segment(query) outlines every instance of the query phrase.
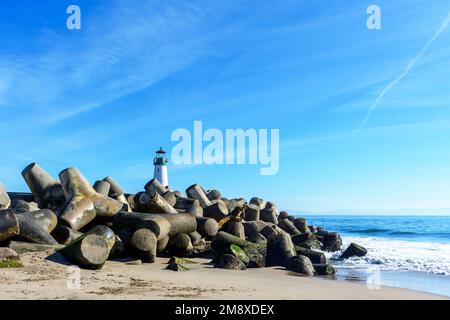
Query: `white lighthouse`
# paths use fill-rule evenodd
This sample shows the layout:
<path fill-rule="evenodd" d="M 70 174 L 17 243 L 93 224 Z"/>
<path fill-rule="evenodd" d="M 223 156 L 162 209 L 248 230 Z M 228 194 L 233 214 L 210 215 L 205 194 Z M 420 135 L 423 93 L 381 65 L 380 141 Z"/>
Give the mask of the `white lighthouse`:
<path fill-rule="evenodd" d="M 154 159 L 154 178 L 158 180 L 164 187 L 165 187 L 169 186 L 167 165 L 168 161 L 166 157 L 166 153 L 161 147 L 157 152 L 156 150 L 156 155 Z"/>

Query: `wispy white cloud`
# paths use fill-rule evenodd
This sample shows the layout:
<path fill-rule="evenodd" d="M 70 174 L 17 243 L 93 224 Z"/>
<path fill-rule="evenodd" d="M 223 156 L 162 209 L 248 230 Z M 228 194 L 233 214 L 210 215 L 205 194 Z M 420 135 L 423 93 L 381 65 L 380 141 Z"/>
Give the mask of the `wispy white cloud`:
<path fill-rule="evenodd" d="M 391 125 L 386 125 L 367 128 L 361 128 L 359 131 L 359 135 L 387 135 L 395 132 L 411 130 L 416 131 L 422 129 L 431 130 L 429 129 L 438 130 L 444 129 L 447 130 L 450 128 L 450 119 L 446 120 L 428 121 L 404 123 Z M 287 152 L 298 149 L 300 147 L 310 145 L 314 145 L 335 140 L 348 139 L 357 137 L 354 129 L 335 132 L 330 132 L 329 134 L 309 137 L 304 137 L 282 141 L 280 146 L 282 150 Z"/>
<path fill-rule="evenodd" d="M 30 161 L 28 162 L 33 162 L 34 160 L 34 159 L 29 157 L 25 155 L 18 154 L 14 152 L 4 151 L 0 151 L 1 154 L 15 158 L 21 160 Z"/>
<path fill-rule="evenodd" d="M 47 31 L 45 43 L 52 39 L 52 46 L 37 53 L 30 54 L 0 55 L 0 68 L 3 72 L 0 82 L 0 101 L 5 107 L 23 111 L 21 116 L 35 118 L 31 125 L 49 124 L 69 118 L 155 84 L 169 75 L 189 66 L 201 56 L 208 53 L 206 34 L 199 32 L 199 23 L 204 17 L 203 9 L 197 6 L 179 4 L 175 7 L 168 4 L 153 4 L 146 2 L 133 0 L 128 2 L 116 1 L 95 9 L 99 12 L 97 16 L 86 16 L 82 30 L 69 32 L 65 36 Z M 35 115 L 42 115 L 38 120 Z"/>
<path fill-rule="evenodd" d="M 450 11 L 449 11 L 446 18 L 442 22 L 440 27 L 429 40 L 418 54 L 411 60 L 410 60 L 405 69 L 399 76 L 392 81 L 382 90 L 373 103 L 363 119 L 356 129 L 356 132 L 360 131 L 365 125 L 378 105 L 385 95 L 401 81 L 411 70 L 428 50 L 434 42 L 447 28 L 450 22 Z"/>
<path fill-rule="evenodd" d="M 383 105 L 379 105 L 377 109 L 379 110 L 400 109 L 423 108 L 435 108 L 450 107 L 450 93 L 444 91 L 440 96 L 431 97 L 424 95 L 416 97 L 412 94 L 408 97 L 403 98 L 399 97 L 393 97 L 385 98 Z M 367 106 L 373 101 L 367 97 L 362 99 L 358 100 L 341 105 L 333 109 L 333 111 L 340 112 L 352 112 L 367 111 Z"/>

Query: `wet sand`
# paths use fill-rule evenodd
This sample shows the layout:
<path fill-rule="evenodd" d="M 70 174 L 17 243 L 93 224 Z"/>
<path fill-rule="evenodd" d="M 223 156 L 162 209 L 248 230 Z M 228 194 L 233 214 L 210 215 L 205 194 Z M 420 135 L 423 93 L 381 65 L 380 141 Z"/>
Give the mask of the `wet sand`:
<path fill-rule="evenodd" d="M 444 297 L 409 290 L 386 287 L 379 289 L 371 290 L 364 284 L 298 276 L 279 268 L 250 269 L 243 271 L 233 271 L 213 268 L 206 259 L 193 259 L 198 264 L 189 264 L 190 270 L 181 272 L 165 270 L 167 258 L 159 258 L 155 264 L 138 264 L 132 261 L 108 261 L 102 269 L 97 271 L 81 270 L 80 289 L 69 289 L 66 283 L 72 284 L 67 263 L 57 254 L 48 259 L 48 253 L 42 252 L 21 254 L 24 267 L 16 269 L 0 269 L 0 299 L 143 299 L 303 299 L 445 299 Z"/>

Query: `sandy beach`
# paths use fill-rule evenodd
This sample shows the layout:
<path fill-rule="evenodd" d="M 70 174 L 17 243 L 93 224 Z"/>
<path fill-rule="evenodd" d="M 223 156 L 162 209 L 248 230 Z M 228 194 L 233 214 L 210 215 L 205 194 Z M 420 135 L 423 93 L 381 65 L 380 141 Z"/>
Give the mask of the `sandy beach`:
<path fill-rule="evenodd" d="M 198 263 L 189 265 L 190 270 L 182 272 L 165 270 L 167 258 L 158 258 L 155 264 L 138 264 L 134 261 L 108 261 L 100 271 L 81 270 L 81 289 L 67 289 L 68 269 L 57 253 L 47 260 L 48 252 L 23 253 L 21 257 L 24 267 L 15 269 L 2 269 L 0 273 L 0 299 L 62 299 L 66 300 L 77 299 L 239 299 L 403 299 L 444 299 L 443 297 L 407 290 L 384 287 L 378 290 L 370 290 L 364 284 L 297 276 L 278 268 L 248 269 L 244 271 L 233 271 L 212 268 L 207 259 L 192 259 Z"/>

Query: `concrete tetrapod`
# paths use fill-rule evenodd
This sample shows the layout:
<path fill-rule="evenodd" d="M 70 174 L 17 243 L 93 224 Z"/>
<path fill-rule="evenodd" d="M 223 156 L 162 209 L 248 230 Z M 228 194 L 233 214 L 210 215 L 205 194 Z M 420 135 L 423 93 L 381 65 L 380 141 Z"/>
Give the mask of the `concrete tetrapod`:
<path fill-rule="evenodd" d="M 166 237 L 159 239 L 157 243 L 157 253 L 161 253 L 162 252 L 166 249 L 170 239 L 167 235 Z"/>
<path fill-rule="evenodd" d="M 58 221 L 56 214 L 52 211 L 48 209 L 40 209 L 42 210 L 38 210 L 30 212 L 24 213 L 26 214 L 32 218 L 32 220 L 48 233 L 50 233 L 54 230 L 57 225 Z"/>
<path fill-rule="evenodd" d="M 316 274 L 319 275 L 327 276 L 334 275 L 336 272 L 333 266 L 329 264 L 314 264 L 313 262 L 313 266 Z"/>
<path fill-rule="evenodd" d="M 168 191 L 157 179 L 151 179 L 144 187 L 145 190 L 148 191 L 155 191 L 162 196 L 163 195 Z"/>
<path fill-rule="evenodd" d="M 196 204 L 199 206 L 200 206 L 199 201 L 195 199 L 189 198 L 184 197 L 175 195 L 176 199 L 176 204 L 175 202 L 174 207 L 177 209 L 188 210 L 192 205 Z"/>
<path fill-rule="evenodd" d="M 245 236 L 248 237 L 260 231 L 258 224 L 253 221 L 246 221 L 242 222 L 244 228 Z"/>
<path fill-rule="evenodd" d="M 288 260 L 286 264 L 286 269 L 297 273 L 303 274 L 307 276 L 312 276 L 315 274 L 315 270 L 310 260 L 310 259 L 305 256 L 293 256 L 288 259 Z"/>
<path fill-rule="evenodd" d="M 99 180 L 94 183 L 93 187 L 95 191 L 103 195 L 108 196 L 110 191 L 111 186 L 110 185 L 109 183 L 103 180 Z"/>
<path fill-rule="evenodd" d="M 254 205 L 258 206 L 261 210 L 266 208 L 266 201 L 263 199 L 256 197 L 252 197 L 254 198 L 251 198 L 249 203 Z"/>
<path fill-rule="evenodd" d="M 199 233 L 204 237 L 213 237 L 218 233 L 219 227 L 217 222 L 215 219 L 203 217 L 195 217 L 197 225 L 196 230 Z"/>
<path fill-rule="evenodd" d="M 0 181 L 0 210 L 9 208 L 11 204 L 11 201 L 5 188 L 4 186 Z"/>
<path fill-rule="evenodd" d="M 18 235 L 20 230 L 19 224 L 17 218 L 12 209 L 7 209 L 3 210 L 0 210 L 0 242 L 1 242 L 8 239 Z"/>
<path fill-rule="evenodd" d="M 80 237 L 59 251 L 67 260 L 81 268 L 90 269 L 101 269 L 108 258 L 110 250 L 107 241 L 100 235 L 92 233 Z"/>
<path fill-rule="evenodd" d="M 204 208 L 208 207 L 212 204 L 210 200 L 208 198 L 202 187 L 198 184 L 195 184 L 190 186 L 190 187 L 186 189 L 186 194 L 187 194 L 189 198 L 196 199 L 199 201 L 201 207 Z"/>
<path fill-rule="evenodd" d="M 215 268 L 219 268 L 233 270 L 245 270 L 246 268 L 245 264 L 238 258 L 235 256 L 231 254 L 225 254 L 219 257 L 214 265 Z"/>
<path fill-rule="evenodd" d="M 245 240 L 245 232 L 244 225 L 239 221 L 230 221 L 224 225 L 222 229 L 226 232 Z"/>
<path fill-rule="evenodd" d="M 246 206 L 244 214 L 244 217 L 246 221 L 258 221 L 260 218 L 260 209 L 257 205 L 251 204 L 250 204 Z"/>
<path fill-rule="evenodd" d="M 61 205 L 63 204 L 66 199 L 60 182 L 49 175 L 45 170 L 35 163 L 31 163 L 22 171 L 22 175 L 24 179 L 32 193 L 37 203 L 40 208 L 49 208 L 53 210 L 57 209 Z"/>
<path fill-rule="evenodd" d="M 195 202 L 190 206 L 186 212 L 196 217 L 202 217 L 203 215 L 204 210 L 203 209 L 200 205 L 198 201 L 199 200 L 195 200 Z"/>
<path fill-rule="evenodd" d="M 219 255 L 231 253 L 231 245 L 236 245 L 242 249 L 249 258 L 249 263 L 248 267 L 264 267 L 266 263 L 266 243 L 253 243 L 227 233 L 222 231 L 220 231 L 213 239 L 211 243 L 211 248 Z"/>
<path fill-rule="evenodd" d="M 134 230 L 142 228 L 146 228 L 154 232 L 158 240 L 168 237 L 172 237 L 180 233 L 190 233 L 196 231 L 197 227 L 197 222 L 195 217 L 189 214 L 175 214 L 163 213 L 159 214 L 151 213 L 125 212 L 121 211 L 114 219 L 113 222 L 114 228 L 119 229 L 128 228 Z"/>
<path fill-rule="evenodd" d="M 351 243 L 342 254 L 339 259 L 346 259 L 354 256 L 361 257 L 366 255 L 367 254 L 367 250 L 363 247 L 355 243 Z"/>
<path fill-rule="evenodd" d="M 203 216 L 206 217 L 215 219 L 216 221 L 220 221 L 226 217 L 228 216 L 228 209 L 224 203 L 220 202 L 210 205 L 203 209 Z"/>
<path fill-rule="evenodd" d="M 157 250 L 157 238 L 155 234 L 150 230 L 145 228 L 142 228 L 135 231 L 132 236 L 129 245 L 131 254 L 135 257 L 140 259 L 144 262 L 148 263 L 152 263 L 155 261 Z"/>
<path fill-rule="evenodd" d="M 111 229 L 103 225 L 98 225 L 83 235 L 79 237 L 61 250 L 59 251 L 66 259 L 82 268 L 91 269 L 100 269 L 106 261 L 115 243 L 115 234 Z"/>
<path fill-rule="evenodd" d="M 249 241 L 255 243 L 266 243 L 267 241 L 266 237 L 264 237 L 261 233 L 257 232 L 257 233 L 252 234 L 246 238 Z"/>
<path fill-rule="evenodd" d="M 190 238 L 193 245 L 193 246 L 197 246 L 201 241 L 202 237 L 201 234 L 196 231 L 189 233 L 188 235 Z"/>
<path fill-rule="evenodd" d="M 169 239 L 168 248 L 170 252 L 173 256 L 180 257 L 188 257 L 192 255 L 193 251 L 193 246 L 191 240 L 191 239 L 188 234 L 183 233 L 181 233 Z"/>
<path fill-rule="evenodd" d="M 264 209 L 260 211 L 260 219 L 266 222 L 272 223 L 276 225 L 278 224 L 278 220 L 276 214 L 276 210 L 272 208 L 268 209 Z"/>
<path fill-rule="evenodd" d="M 327 262 L 326 256 L 323 252 L 306 249 L 302 247 L 296 246 L 294 245 L 295 250 L 297 254 L 298 255 L 302 255 L 308 257 L 311 261 L 312 263 L 319 264 L 326 264 Z"/>
<path fill-rule="evenodd" d="M 223 254 L 230 253 L 230 245 L 234 244 L 238 246 L 242 249 L 243 249 L 247 247 L 253 247 L 256 245 L 255 244 L 245 240 L 223 231 L 219 231 L 218 233 L 213 239 L 211 243 L 211 248 L 215 251 L 220 254 Z"/>
<path fill-rule="evenodd" d="M 214 190 L 209 190 L 207 194 L 208 199 L 211 200 L 218 200 L 222 198 L 221 193 L 220 191 L 213 189 Z"/>
<path fill-rule="evenodd" d="M 278 227 L 279 227 L 291 235 L 294 235 L 302 233 L 295 227 L 295 226 L 292 222 L 287 219 L 279 219 L 278 223 Z"/>
<path fill-rule="evenodd" d="M 21 214 L 17 214 L 16 217 L 19 224 L 19 237 L 28 241 L 39 244 L 54 245 L 58 245 L 58 242 L 49 234 L 48 229 L 48 221 L 43 220 L 35 219 L 28 213 Z"/>
<path fill-rule="evenodd" d="M 294 224 L 297 229 L 302 233 L 309 233 L 310 231 L 307 225 L 307 223 L 306 219 L 302 218 L 297 218 L 294 220 Z"/>
<path fill-rule="evenodd" d="M 115 234 L 111 229 L 104 225 L 98 225 L 84 234 L 86 235 L 90 234 L 94 234 L 98 235 L 104 239 L 108 245 L 108 250 L 111 251 L 114 246 L 115 242 Z"/>
<path fill-rule="evenodd" d="M 135 203 L 137 203 L 139 208 L 145 212 L 152 213 L 178 213 L 178 211 L 166 201 L 166 199 L 154 190 L 151 190 L 146 192 L 137 194 L 134 199 Z"/>
<path fill-rule="evenodd" d="M 66 245 L 70 243 L 79 237 L 83 235 L 83 233 L 73 230 L 66 226 L 58 226 L 54 231 L 53 229 L 52 235 L 54 238 L 59 244 Z"/>
<path fill-rule="evenodd" d="M 49 251 L 54 251 L 60 249 L 64 248 L 63 247 L 62 245 L 53 245 L 39 244 L 26 242 L 18 241 L 10 241 L 9 246 L 7 246 L 20 254 L 23 253 L 28 252 Z"/>
<path fill-rule="evenodd" d="M 77 168 L 67 168 L 59 174 L 63 187 L 64 192 L 68 201 L 66 204 L 60 217 L 60 223 L 69 227 L 74 230 L 78 230 L 93 220 L 96 216 L 101 217 L 112 217 L 118 213 L 123 207 L 123 203 L 99 193 L 92 188 L 86 179 Z"/>
<path fill-rule="evenodd" d="M 271 266 L 281 266 L 285 267 L 287 265 L 288 261 L 291 257 L 296 256 L 296 252 L 290 236 L 286 233 L 280 233 L 276 235 L 273 235 L 267 239 L 267 252 L 266 265 L 270 267 Z"/>
<path fill-rule="evenodd" d="M 11 201 L 11 209 L 13 209 L 15 213 L 23 213 L 35 211 L 39 210 L 39 208 L 35 205 L 21 199 L 15 199 Z"/>
<path fill-rule="evenodd" d="M 260 230 L 260 232 L 264 237 L 268 239 L 269 238 L 274 235 L 277 235 L 278 233 L 273 226 L 268 225 L 266 226 Z"/>
<path fill-rule="evenodd" d="M 103 181 L 108 182 L 110 186 L 109 194 L 107 195 L 112 198 L 126 205 L 127 205 L 127 209 L 130 213 L 131 211 L 131 207 L 125 195 L 125 192 L 115 180 L 110 176 L 107 177 L 103 179 Z"/>
<path fill-rule="evenodd" d="M 143 213 L 135 212 L 129 212 L 123 211 L 116 215 L 113 221 L 113 227 L 116 229 L 129 229 L 133 231 L 142 228 L 146 228 L 152 231 L 156 235 L 157 239 L 161 239 L 167 237 L 171 229 L 171 226 L 168 220 L 161 216 L 156 214 Z"/>
<path fill-rule="evenodd" d="M 166 191 L 162 196 L 166 201 L 169 205 L 173 207 L 176 203 L 176 197 L 174 193 L 170 191 Z"/>

